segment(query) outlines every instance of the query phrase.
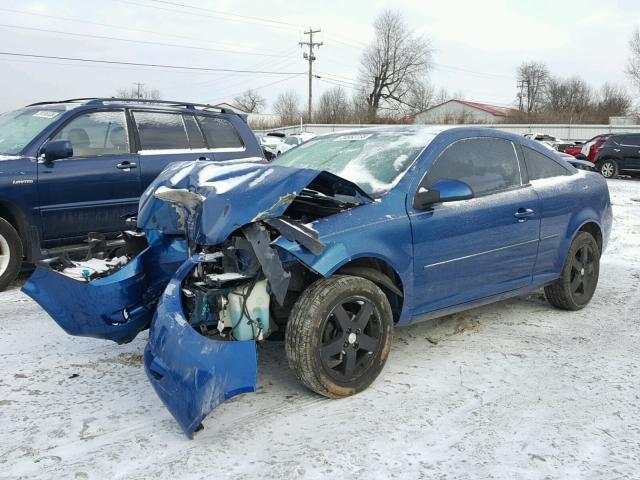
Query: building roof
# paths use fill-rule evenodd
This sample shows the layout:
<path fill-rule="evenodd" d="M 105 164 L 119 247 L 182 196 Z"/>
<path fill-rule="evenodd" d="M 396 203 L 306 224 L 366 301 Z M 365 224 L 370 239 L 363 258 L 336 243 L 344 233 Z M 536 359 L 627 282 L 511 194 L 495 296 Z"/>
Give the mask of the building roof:
<path fill-rule="evenodd" d="M 481 110 L 491 114 L 495 116 L 506 116 L 514 110 L 507 107 L 502 107 L 476 102 L 467 101 L 465 100 L 451 99 L 447 101 L 429 108 L 420 113 L 427 112 L 431 110 L 451 102 L 459 103 L 467 106 L 473 108 Z"/>

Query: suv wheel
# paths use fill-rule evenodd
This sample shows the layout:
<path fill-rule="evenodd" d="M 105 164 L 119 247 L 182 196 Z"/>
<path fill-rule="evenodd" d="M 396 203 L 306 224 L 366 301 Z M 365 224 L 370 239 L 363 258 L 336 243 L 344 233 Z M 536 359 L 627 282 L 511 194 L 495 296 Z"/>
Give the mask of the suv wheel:
<path fill-rule="evenodd" d="M 326 397 L 339 398 L 353 395 L 367 388 L 381 372 L 389 353 L 392 338 L 393 318 L 387 298 L 377 285 L 366 279 L 354 276 L 337 275 L 318 280 L 302 293 L 291 312 L 285 335 L 285 349 L 288 362 L 298 378 L 306 387 Z"/>
<path fill-rule="evenodd" d="M 618 165 L 616 161 L 612 159 L 606 159 L 601 162 L 598 168 L 599 172 L 601 173 L 603 177 L 608 178 L 615 178 L 618 174 Z"/>
<path fill-rule="evenodd" d="M 18 234 L 11 224 L 0 217 L 0 291 L 4 290 L 17 276 L 22 262 L 22 244 Z"/>

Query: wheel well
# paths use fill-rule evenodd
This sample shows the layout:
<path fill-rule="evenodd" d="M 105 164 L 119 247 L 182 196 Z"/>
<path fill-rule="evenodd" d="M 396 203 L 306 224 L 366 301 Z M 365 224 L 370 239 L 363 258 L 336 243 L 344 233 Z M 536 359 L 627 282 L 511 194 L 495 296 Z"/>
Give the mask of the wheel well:
<path fill-rule="evenodd" d="M 377 258 L 365 257 L 353 260 L 340 267 L 335 273 L 359 276 L 368 279 L 380 287 L 385 294 L 388 300 L 392 310 L 395 323 L 399 320 L 403 305 L 404 296 L 404 292 L 401 280 L 396 271 L 385 261 Z"/>
<path fill-rule="evenodd" d="M 602 252 L 603 242 L 602 233 L 600 227 L 594 222 L 588 222 L 581 227 L 578 231 L 583 231 L 588 233 L 592 235 L 596 241 L 596 242 L 601 253 Z"/>
<path fill-rule="evenodd" d="M 18 213 L 11 206 L 4 204 L 0 204 L 0 218 L 2 218 L 12 225 L 13 228 L 17 231 L 22 243 L 23 251 L 23 255 L 27 257 L 29 250 L 29 245 L 27 239 L 28 236 L 22 227 L 23 226 Z"/>

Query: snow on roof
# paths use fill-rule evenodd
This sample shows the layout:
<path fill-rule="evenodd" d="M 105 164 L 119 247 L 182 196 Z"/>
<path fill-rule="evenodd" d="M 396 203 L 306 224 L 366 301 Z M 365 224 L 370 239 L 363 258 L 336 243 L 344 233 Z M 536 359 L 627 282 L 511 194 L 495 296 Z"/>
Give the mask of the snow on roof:
<path fill-rule="evenodd" d="M 507 116 L 513 109 L 506 107 L 501 107 L 482 103 L 456 99 L 451 99 L 447 101 L 429 108 L 420 113 L 423 113 L 451 102 L 455 102 L 460 103 L 464 105 L 484 111 L 496 116 Z"/>

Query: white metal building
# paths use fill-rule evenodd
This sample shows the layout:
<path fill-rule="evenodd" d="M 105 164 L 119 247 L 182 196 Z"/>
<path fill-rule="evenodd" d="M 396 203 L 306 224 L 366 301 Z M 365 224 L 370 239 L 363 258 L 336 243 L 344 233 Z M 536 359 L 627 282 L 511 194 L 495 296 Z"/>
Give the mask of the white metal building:
<path fill-rule="evenodd" d="M 486 123 L 488 124 L 504 122 L 511 109 L 487 104 L 462 100 L 452 99 L 428 109 L 415 115 L 414 123 L 419 124 L 441 124 Z"/>

